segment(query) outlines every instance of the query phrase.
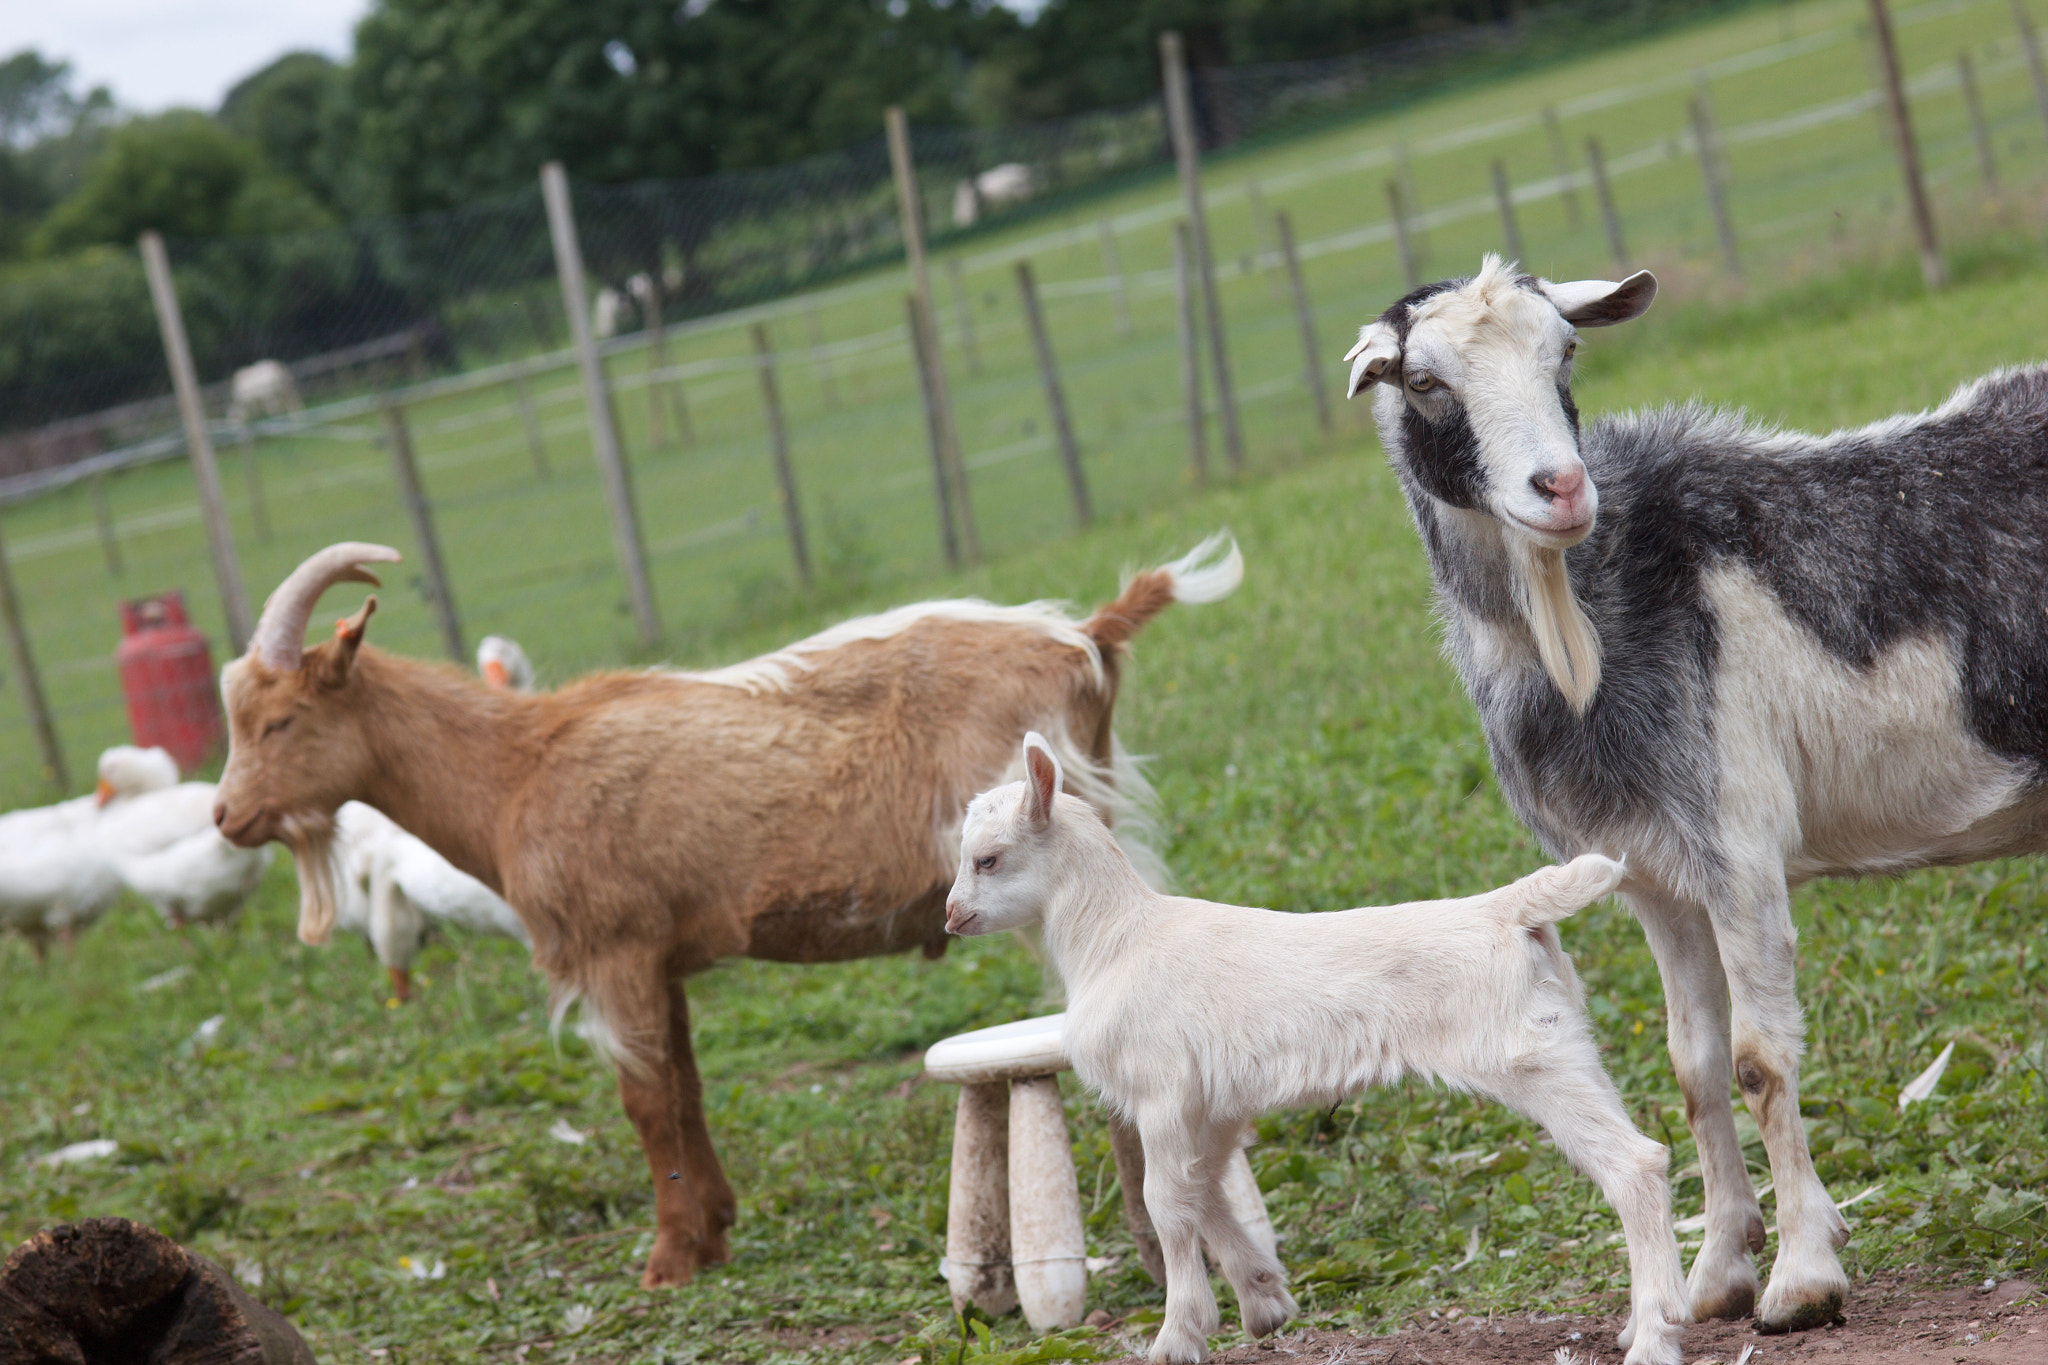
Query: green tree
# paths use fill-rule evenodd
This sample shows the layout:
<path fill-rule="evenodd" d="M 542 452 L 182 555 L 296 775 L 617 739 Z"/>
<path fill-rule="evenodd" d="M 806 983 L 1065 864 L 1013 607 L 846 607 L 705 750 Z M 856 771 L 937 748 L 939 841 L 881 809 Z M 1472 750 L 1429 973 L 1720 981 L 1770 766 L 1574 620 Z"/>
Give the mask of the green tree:
<path fill-rule="evenodd" d="M 319 53 L 299 52 L 287 54 L 237 83 L 224 98 L 217 117 L 226 128 L 258 146 L 272 166 L 298 182 L 333 212 L 346 213 L 361 186 L 353 162 L 353 116 L 347 69 Z"/>
<path fill-rule="evenodd" d="M 103 86 L 80 94 L 73 87 L 69 63 L 49 61 L 30 48 L 0 60 L 0 259 L 21 255 L 37 222 L 78 182 L 83 167 L 97 154 L 113 110 L 112 97 Z"/>
<path fill-rule="evenodd" d="M 90 167 L 79 190 L 53 210 L 34 234 L 34 246 L 40 253 L 54 253 L 96 243 L 132 243 L 142 230 L 153 228 L 171 237 L 196 238 L 287 232 L 326 226 L 331 217 L 298 184 L 270 167 L 257 147 L 196 110 L 173 110 L 161 115 L 132 120 L 109 133 L 104 151 Z"/>
<path fill-rule="evenodd" d="M 900 101 L 921 121 L 962 122 L 969 73 L 978 58 L 1022 26 L 1012 13 L 983 0 L 687 0 L 677 7 L 620 0 L 379 0 L 358 28 L 351 80 L 361 153 L 386 188 L 389 208 L 407 211 L 446 207 L 529 185 L 543 161 L 559 158 L 579 178 L 611 183 L 776 163 L 877 135 L 884 106 Z"/>

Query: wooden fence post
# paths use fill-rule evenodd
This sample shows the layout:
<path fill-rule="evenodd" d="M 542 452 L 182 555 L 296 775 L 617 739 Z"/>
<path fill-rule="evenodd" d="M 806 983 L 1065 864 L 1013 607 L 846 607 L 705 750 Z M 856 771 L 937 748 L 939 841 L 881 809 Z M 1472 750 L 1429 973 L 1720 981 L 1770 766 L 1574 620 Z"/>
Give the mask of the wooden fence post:
<path fill-rule="evenodd" d="M 1332 431 L 1333 423 L 1315 330 L 1313 314 L 1300 267 L 1290 215 L 1284 209 L 1275 216 L 1277 235 L 1302 335 L 1306 378 L 1313 398 L 1320 427 L 1326 435 Z"/>
<path fill-rule="evenodd" d="M 939 516 L 942 544 L 949 568 L 961 568 L 962 557 L 955 519 L 955 505 L 944 439 L 932 390 L 932 379 L 922 313 L 916 294 L 906 294 L 907 327 L 927 428 L 934 475 L 935 499 Z"/>
<path fill-rule="evenodd" d="M 1973 141 L 1986 194 L 1994 199 L 1999 195 L 1998 176 L 1993 145 L 1985 119 L 1972 62 L 1966 51 L 1957 56 L 1958 77 L 1971 128 Z"/>
<path fill-rule="evenodd" d="M 1585 142 L 1589 171 L 1592 177 L 1609 247 L 1617 267 L 1626 274 L 1629 262 L 1621 221 L 1614 200 L 1598 138 L 1589 136 Z"/>
<path fill-rule="evenodd" d="M 801 585 L 808 589 L 812 583 L 812 570 L 776 379 L 774 355 L 765 323 L 755 322 L 752 330 L 773 456 L 783 507 L 785 525 Z"/>
<path fill-rule="evenodd" d="M 252 523 L 259 539 L 268 544 L 272 537 L 267 515 L 267 506 L 252 432 L 246 423 L 236 423 L 236 435 L 246 492 L 249 502 Z"/>
<path fill-rule="evenodd" d="M 1507 175 L 1502 161 L 1496 157 L 1491 164 L 1491 177 L 1502 225 L 1507 258 L 1516 262 L 1524 262 L 1522 243 L 1514 211 Z"/>
<path fill-rule="evenodd" d="M 2026 6 L 2026 0 L 2011 0 L 2011 7 L 2016 28 L 2019 33 L 2038 109 L 2045 124 L 2048 124 L 2048 70 L 2044 70 L 2038 35 Z"/>
<path fill-rule="evenodd" d="M 513 373 L 512 381 L 514 396 L 537 477 L 544 481 L 552 476 L 545 449 L 542 427 L 531 395 L 529 383 L 530 367 L 521 361 Z"/>
<path fill-rule="evenodd" d="M 1556 106 L 1546 104 L 1540 112 L 1550 146 L 1570 229 L 1577 232 L 1582 226 L 1583 221 L 1566 144 Z"/>
<path fill-rule="evenodd" d="M 1084 528 L 1092 524 L 1093 515 L 1078 446 L 1073 432 L 1048 333 L 1045 326 L 1032 270 L 1028 260 L 1019 260 L 1016 265 L 1018 286 L 1033 344 L 1056 438 L 1074 502 L 1078 523 Z"/>
<path fill-rule="evenodd" d="M 0 607 L 26 712 L 36 737 L 46 780 L 60 791 L 68 791 L 70 783 L 58 736 L 37 669 L 25 624 L 20 613 L 19 602 L 4 541 L 0 538 Z"/>
<path fill-rule="evenodd" d="M 1730 274 L 1740 278 L 1742 273 L 1735 235 L 1727 208 L 1721 163 L 1711 108 L 1705 96 L 1704 73 L 1698 73 L 1701 93 L 1688 103 L 1697 152 L 1711 214 L 1714 220 L 1724 263 Z"/>
<path fill-rule="evenodd" d="M 610 387 L 592 336 L 583 264 L 565 172 L 560 162 L 548 162 L 542 172 L 542 188 L 563 297 L 589 409 L 593 448 L 605 488 L 617 557 L 628 588 L 629 598 L 643 648 L 654 650 L 663 635 L 646 566 L 644 545 L 630 479 L 618 434 Z"/>
<path fill-rule="evenodd" d="M 1201 289 L 1210 354 L 1217 391 L 1218 415 L 1228 461 L 1234 471 L 1242 468 L 1244 455 L 1200 182 L 1199 147 L 1195 133 L 1191 100 L 1181 35 L 1169 29 L 1159 35 L 1168 119 L 1184 198 L 1196 275 Z"/>
<path fill-rule="evenodd" d="M 1201 369 L 1191 264 L 1192 254 L 1186 222 L 1176 221 L 1174 229 L 1174 266 L 1177 297 L 1177 326 L 1186 417 L 1189 431 L 1191 469 L 1198 484 L 1206 481 L 1208 473 L 1205 418 L 1202 394 Z"/>
<path fill-rule="evenodd" d="M 457 666 L 466 666 L 469 660 L 445 570 L 429 504 L 419 476 L 415 454 L 402 406 L 387 399 L 380 404 L 387 446 L 391 454 L 400 493 L 421 551 L 421 563 L 441 629 L 445 648 Z"/>
<path fill-rule="evenodd" d="M 173 382 L 198 491 L 206 532 L 233 653 L 239 656 L 247 647 L 252 625 L 199 386 L 162 236 L 152 230 L 141 234 L 139 244 Z"/>
<path fill-rule="evenodd" d="M 656 379 L 650 377 L 648 384 L 650 442 L 657 445 L 667 445 L 666 420 L 670 409 L 675 417 L 679 439 L 685 447 L 696 445 L 696 436 L 685 389 L 679 379 Z M 658 270 L 648 273 L 649 291 L 643 305 L 647 311 L 645 322 L 651 334 L 650 341 L 655 370 L 666 371 L 670 364 L 663 310 L 664 299 Z"/>
<path fill-rule="evenodd" d="M 816 294 L 806 296 L 807 325 L 813 365 L 827 410 L 836 411 L 840 405 L 835 376 L 824 338 Z"/>
<path fill-rule="evenodd" d="M 921 317 L 917 329 L 925 341 L 920 373 L 924 376 L 923 392 L 930 424 L 940 439 L 961 547 L 969 564 L 979 564 L 981 553 L 938 335 L 937 318 L 924 241 L 923 202 L 918 188 L 907 119 L 900 105 L 885 109 L 885 127 L 898 201 L 901 230 L 911 270 L 915 298 Z"/>
<path fill-rule="evenodd" d="M 1119 336 L 1128 340 L 1133 334 L 1133 329 L 1127 281 L 1113 228 L 1109 220 L 1105 219 L 1098 222 L 1098 233 L 1106 271 L 1112 283 L 1115 312 Z"/>
<path fill-rule="evenodd" d="M 1403 193 L 1397 179 L 1388 179 L 1385 186 L 1389 207 L 1391 225 L 1403 276 L 1409 289 L 1417 288 L 1420 282 L 1417 266 L 1410 239 Z"/>
<path fill-rule="evenodd" d="M 1395 178 L 1400 188 L 1404 226 L 1417 274 L 1429 268 L 1431 257 L 1429 237 L 1426 229 L 1419 220 L 1422 212 L 1419 193 L 1416 187 L 1408 144 L 1403 137 L 1395 143 Z"/>
<path fill-rule="evenodd" d="M 120 550 L 105 485 L 106 474 L 102 471 L 92 474 L 89 485 L 98 536 L 110 576 L 118 578 L 124 575 L 125 569 Z"/>
<path fill-rule="evenodd" d="M 950 286 L 953 294 L 959 332 L 970 375 L 980 375 L 982 366 L 975 334 L 971 299 L 965 283 L 963 264 L 958 252 L 947 255 L 947 266 Z"/>
<path fill-rule="evenodd" d="M 1947 283 L 1947 270 L 1937 243 L 1935 220 L 1927 194 L 1905 94 L 1886 0 L 1870 0 L 1873 33 L 1878 45 L 1888 113 L 1918 241 L 1923 284 L 1930 289 L 1940 288 Z"/>

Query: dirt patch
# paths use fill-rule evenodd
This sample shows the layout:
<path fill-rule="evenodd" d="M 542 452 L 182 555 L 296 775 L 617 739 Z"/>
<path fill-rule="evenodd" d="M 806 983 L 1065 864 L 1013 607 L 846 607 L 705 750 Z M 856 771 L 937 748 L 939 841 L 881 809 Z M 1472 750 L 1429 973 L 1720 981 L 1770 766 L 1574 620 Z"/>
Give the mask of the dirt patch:
<path fill-rule="evenodd" d="M 1876 1279 L 1853 1289 L 1842 1326 L 1777 1336 L 1759 1335 L 1745 1322 L 1694 1323 L 1685 1333 L 1687 1365 L 1736 1365 L 1746 1347 L 1754 1347 L 1748 1365 L 2048 1365 L 2048 1304 L 2029 1281 L 2009 1280 L 1990 1288 L 1913 1280 L 1903 1277 Z M 1308 1329 L 1218 1353 L 1213 1359 L 1235 1365 L 1549 1365 L 1559 1348 L 1569 1348 L 1584 1365 L 1619 1365 L 1623 1354 L 1614 1343 L 1626 1315 L 1539 1315 L 1471 1317 L 1452 1307 L 1381 1336 Z M 1145 1342 L 1134 1335 L 1130 1344 L 1142 1352 Z"/>

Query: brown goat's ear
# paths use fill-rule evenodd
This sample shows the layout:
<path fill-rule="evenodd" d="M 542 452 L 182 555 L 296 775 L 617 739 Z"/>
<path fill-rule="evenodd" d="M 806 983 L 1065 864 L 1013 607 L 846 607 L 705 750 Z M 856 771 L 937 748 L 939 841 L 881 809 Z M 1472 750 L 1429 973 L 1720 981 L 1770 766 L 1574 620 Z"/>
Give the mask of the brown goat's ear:
<path fill-rule="evenodd" d="M 1023 816 L 1030 829 L 1041 830 L 1049 828 L 1052 823 L 1054 800 L 1060 789 L 1063 775 L 1058 761 L 1046 740 L 1035 731 L 1027 734 L 1023 748 L 1026 771 L 1026 791 Z"/>
<path fill-rule="evenodd" d="M 322 681 L 332 684 L 343 682 L 352 667 L 365 633 L 368 621 L 377 608 L 377 598 L 372 594 L 366 598 L 362 607 L 353 615 L 337 620 L 332 648 L 321 652 Z"/>

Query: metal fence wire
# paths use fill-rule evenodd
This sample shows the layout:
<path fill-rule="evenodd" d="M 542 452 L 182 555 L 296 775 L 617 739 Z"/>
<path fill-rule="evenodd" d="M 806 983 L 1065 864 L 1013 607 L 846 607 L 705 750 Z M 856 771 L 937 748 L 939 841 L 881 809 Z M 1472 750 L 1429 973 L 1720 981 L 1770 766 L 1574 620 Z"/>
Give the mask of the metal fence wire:
<path fill-rule="evenodd" d="M 1536 58 L 1663 13 L 1618 3 L 1530 11 L 1506 23 L 1325 61 L 1190 72 L 1210 258 L 1229 364 L 1219 371 L 1173 160 L 1165 103 L 1000 129 L 911 128 L 909 144 L 930 297 L 915 303 L 887 139 L 788 166 L 673 183 L 567 186 L 583 278 L 569 301 L 540 186 L 453 211 L 276 238 L 167 243 L 170 272 L 195 359 L 206 442 L 216 451 L 233 560 L 257 602 L 308 550 L 344 538 L 400 546 L 376 637 L 404 653 L 460 655 L 489 632 L 518 637 L 549 680 L 630 658 L 710 657 L 731 633 L 922 577 L 956 557 L 995 555 L 1170 500 L 1229 470 L 1230 426 L 1255 470 L 1357 435 L 1366 414 L 1338 405 L 1327 436 L 1314 378 L 1334 383 L 1348 333 L 1421 275 L 1461 274 L 1512 242 L 1529 268 L 1564 279 L 1649 263 L 1713 294 L 1856 255 L 1890 257 L 1913 238 L 1860 0 L 1768 6 L 1545 70 Z M 22 361 L 49 333 L 0 337 L 0 397 L 23 430 L 0 438 L 0 532 L 17 608 L 0 679 L 0 805 L 47 794 L 37 711 L 75 777 L 129 729 L 114 654 L 123 602 L 179 588 L 219 662 L 231 638 L 140 259 L 112 250 L 83 264 L 108 309 L 104 364 L 74 347 L 57 377 Z M 2004 0 L 1934 0 L 1894 12 L 1906 94 L 1939 226 L 1949 241 L 2036 221 L 2048 175 L 2048 139 L 2023 31 Z M 1418 104 L 1420 90 L 1518 64 L 1532 72 Z M 230 392 L 234 370 L 267 359 L 272 382 Z M 147 364 L 121 349 L 141 335 Z"/>

